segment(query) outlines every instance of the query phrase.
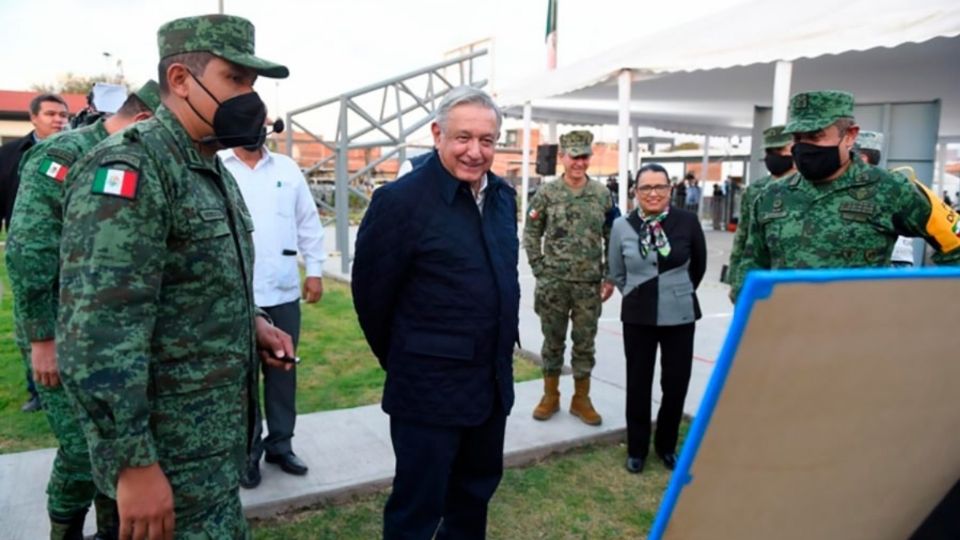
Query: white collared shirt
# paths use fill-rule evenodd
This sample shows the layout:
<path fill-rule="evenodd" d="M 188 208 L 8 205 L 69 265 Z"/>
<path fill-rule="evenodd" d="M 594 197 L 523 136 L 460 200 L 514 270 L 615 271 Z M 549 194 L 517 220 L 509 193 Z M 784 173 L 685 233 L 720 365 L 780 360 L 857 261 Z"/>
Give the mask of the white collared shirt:
<path fill-rule="evenodd" d="M 263 156 L 252 169 L 237 157 L 232 149 L 222 150 L 218 154 L 225 166 L 235 178 L 251 215 L 254 225 L 253 239 L 255 251 L 254 277 L 253 275 L 255 303 L 261 307 L 270 307 L 298 300 L 301 295 L 298 256 L 303 256 L 307 277 L 322 277 L 322 266 L 326 256 L 323 244 L 324 232 L 317 209 L 306 180 L 295 162 L 285 155 L 271 153 L 263 147 Z"/>
<path fill-rule="evenodd" d="M 488 184 L 488 178 L 486 172 L 481 179 L 480 189 L 475 194 L 471 187 L 470 191 L 473 196 L 479 210 L 482 215 L 485 196 L 487 190 Z"/>

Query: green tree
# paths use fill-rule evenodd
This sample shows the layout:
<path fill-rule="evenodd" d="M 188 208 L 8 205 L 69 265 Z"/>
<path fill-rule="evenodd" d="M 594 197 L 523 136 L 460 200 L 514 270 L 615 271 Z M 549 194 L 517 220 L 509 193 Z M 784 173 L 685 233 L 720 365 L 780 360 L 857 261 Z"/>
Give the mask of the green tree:
<path fill-rule="evenodd" d="M 72 94 L 80 94 L 84 95 L 88 94 L 96 83 L 102 83 L 121 84 L 131 88 L 131 84 L 127 81 L 123 75 L 112 75 L 102 74 L 90 76 L 80 75 L 69 72 L 60 76 L 55 84 L 35 84 L 31 86 L 32 90 L 39 92 L 67 93 Z"/>

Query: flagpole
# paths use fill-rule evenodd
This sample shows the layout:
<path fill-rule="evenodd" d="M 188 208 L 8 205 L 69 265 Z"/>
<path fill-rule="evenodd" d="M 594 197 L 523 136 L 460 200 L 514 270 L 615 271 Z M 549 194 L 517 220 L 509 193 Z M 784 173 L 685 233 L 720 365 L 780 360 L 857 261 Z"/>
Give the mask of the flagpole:
<path fill-rule="evenodd" d="M 557 45 L 558 39 L 557 26 L 558 0 L 548 0 L 548 8 L 545 39 L 546 44 L 547 70 L 555 70 L 557 63 Z"/>

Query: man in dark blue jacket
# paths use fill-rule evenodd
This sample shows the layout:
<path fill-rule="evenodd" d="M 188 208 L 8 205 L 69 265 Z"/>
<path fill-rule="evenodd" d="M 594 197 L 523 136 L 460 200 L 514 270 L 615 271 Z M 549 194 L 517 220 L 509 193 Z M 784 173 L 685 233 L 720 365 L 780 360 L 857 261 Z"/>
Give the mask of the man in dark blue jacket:
<path fill-rule="evenodd" d="M 436 149 L 426 162 L 400 179 L 377 190 L 358 232 L 352 282 L 355 306 L 366 340 L 387 373 L 382 403 L 383 410 L 390 415 L 391 436 L 397 463 L 393 490 L 384 510 L 384 539 L 484 538 L 488 504 L 502 476 L 505 421 L 513 403 L 512 350 L 517 338 L 519 297 L 516 192 L 503 180 L 489 172 L 501 123 L 500 111 L 486 92 L 465 86 L 452 90 L 439 105 L 432 129 Z"/>

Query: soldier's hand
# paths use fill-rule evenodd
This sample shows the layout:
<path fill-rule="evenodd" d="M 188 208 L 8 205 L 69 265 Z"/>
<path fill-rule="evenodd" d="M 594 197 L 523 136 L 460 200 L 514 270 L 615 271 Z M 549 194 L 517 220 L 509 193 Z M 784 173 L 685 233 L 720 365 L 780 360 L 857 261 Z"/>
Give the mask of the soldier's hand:
<path fill-rule="evenodd" d="M 600 294 L 602 302 L 606 301 L 612 296 L 614 289 L 614 284 L 610 282 L 604 281 L 601 285 Z"/>
<path fill-rule="evenodd" d="M 120 471 L 117 484 L 117 505 L 120 521 L 119 536 L 120 540 L 172 540 L 174 536 L 175 517 L 172 490 L 168 480 L 158 463 L 145 467 L 128 467 Z"/>
<path fill-rule="evenodd" d="M 53 388 L 59 386 L 60 382 L 56 356 L 55 341 L 51 340 L 40 341 L 31 343 L 31 364 L 34 380 L 38 383 L 46 387 Z"/>
<path fill-rule="evenodd" d="M 303 287 L 303 297 L 307 303 L 315 303 L 321 300 L 323 293 L 323 283 L 321 277 L 307 277 L 304 282 Z"/>
<path fill-rule="evenodd" d="M 270 367 L 282 369 L 288 371 L 293 368 L 294 364 L 277 359 L 285 357 L 292 358 L 295 354 L 292 339 L 289 335 L 271 324 L 262 317 L 256 317 L 256 333 L 258 348 L 262 361 Z"/>

